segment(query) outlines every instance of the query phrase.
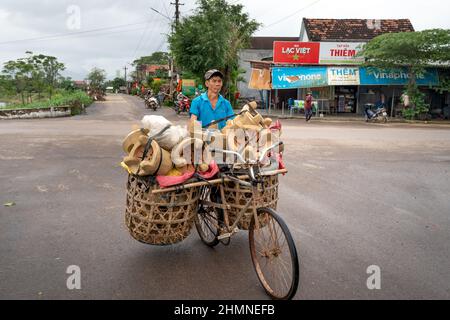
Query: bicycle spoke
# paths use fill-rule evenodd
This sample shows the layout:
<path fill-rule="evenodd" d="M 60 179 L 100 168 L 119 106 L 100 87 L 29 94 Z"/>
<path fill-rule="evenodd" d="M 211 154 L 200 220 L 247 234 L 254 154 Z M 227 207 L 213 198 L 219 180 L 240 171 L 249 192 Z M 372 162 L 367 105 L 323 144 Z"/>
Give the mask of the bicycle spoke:
<path fill-rule="evenodd" d="M 280 223 L 275 213 L 269 213 L 267 219 L 261 214 L 260 221 L 264 219 L 265 223 L 265 227 L 260 229 L 252 229 L 251 241 L 253 244 L 253 251 L 252 258 L 259 278 L 267 293 L 274 298 L 281 299 L 290 299 L 297 289 L 298 281 L 298 268 L 294 263 L 293 257 L 296 257 L 296 252 L 292 252 L 290 233 L 286 233 L 285 226 Z"/>

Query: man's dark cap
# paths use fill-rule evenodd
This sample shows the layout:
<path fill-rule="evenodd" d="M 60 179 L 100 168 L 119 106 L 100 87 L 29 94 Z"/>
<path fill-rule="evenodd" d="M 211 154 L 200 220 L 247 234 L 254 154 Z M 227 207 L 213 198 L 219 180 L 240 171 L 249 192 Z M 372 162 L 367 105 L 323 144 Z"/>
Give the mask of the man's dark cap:
<path fill-rule="evenodd" d="M 210 80 L 212 77 L 217 76 L 221 77 L 223 80 L 224 76 L 223 73 L 220 71 L 216 69 L 210 69 L 212 70 L 208 70 L 205 74 L 205 80 Z"/>

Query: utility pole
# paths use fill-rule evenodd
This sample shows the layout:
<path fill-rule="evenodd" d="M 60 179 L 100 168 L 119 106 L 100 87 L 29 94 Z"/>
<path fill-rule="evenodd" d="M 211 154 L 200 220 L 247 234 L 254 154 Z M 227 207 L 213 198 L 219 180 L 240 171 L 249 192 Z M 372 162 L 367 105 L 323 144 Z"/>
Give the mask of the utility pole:
<path fill-rule="evenodd" d="M 174 62 L 174 60 L 172 56 L 170 59 L 170 96 L 173 97 L 173 79 L 175 71 Z M 175 0 L 175 3 L 170 3 L 171 5 L 175 5 L 175 29 L 178 27 L 180 15 L 179 6 L 184 4 L 179 2 L 179 0 Z M 173 32 L 173 24 L 172 26 L 172 34 Z"/>
<path fill-rule="evenodd" d="M 184 3 L 179 3 L 179 0 L 175 0 L 175 3 L 170 3 L 171 5 L 175 5 L 175 27 L 177 27 L 179 22 L 180 13 L 179 8 L 180 5 L 184 5 Z"/>
<path fill-rule="evenodd" d="M 126 65 L 124 66 L 125 76 L 125 85 L 127 89 L 126 90 L 128 95 L 128 90 L 127 75 L 127 69 L 128 69 Z"/>

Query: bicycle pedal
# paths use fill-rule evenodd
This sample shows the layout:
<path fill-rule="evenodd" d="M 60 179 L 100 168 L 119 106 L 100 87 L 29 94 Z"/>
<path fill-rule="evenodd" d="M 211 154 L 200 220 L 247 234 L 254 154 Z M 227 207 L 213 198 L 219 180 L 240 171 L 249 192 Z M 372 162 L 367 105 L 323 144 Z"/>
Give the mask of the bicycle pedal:
<path fill-rule="evenodd" d="M 219 241 L 222 240 L 229 238 L 230 238 L 240 230 L 237 228 L 235 228 L 233 232 L 223 234 L 217 237 L 217 238 Z"/>
<path fill-rule="evenodd" d="M 226 233 L 224 234 L 223 234 L 217 237 L 219 238 L 217 238 L 219 241 L 222 240 L 229 238 L 232 238 L 230 237 L 234 234 L 230 233 Z"/>

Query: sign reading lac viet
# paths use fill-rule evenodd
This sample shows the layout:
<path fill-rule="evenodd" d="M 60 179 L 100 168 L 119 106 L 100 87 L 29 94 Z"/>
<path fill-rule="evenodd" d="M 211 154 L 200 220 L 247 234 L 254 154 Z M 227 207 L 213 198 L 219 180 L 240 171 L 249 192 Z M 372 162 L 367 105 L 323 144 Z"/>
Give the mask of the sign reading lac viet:
<path fill-rule="evenodd" d="M 287 64 L 319 64 L 319 59 L 320 43 L 308 42 L 281 41 L 280 41 L 274 41 L 274 63 Z"/>

